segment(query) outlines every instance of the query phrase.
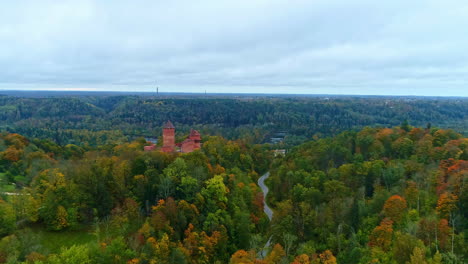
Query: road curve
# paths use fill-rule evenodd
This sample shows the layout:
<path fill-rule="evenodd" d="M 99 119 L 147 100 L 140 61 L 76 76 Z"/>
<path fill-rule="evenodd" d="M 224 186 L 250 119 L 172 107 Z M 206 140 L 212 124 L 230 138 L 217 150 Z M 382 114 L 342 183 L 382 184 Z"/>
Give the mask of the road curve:
<path fill-rule="evenodd" d="M 269 191 L 269 188 L 265 185 L 265 181 L 270 175 L 269 171 L 259 178 L 258 183 L 263 193 L 264 199 L 263 204 L 264 202 L 264 211 L 267 215 L 270 221 L 271 221 L 273 216 L 273 212 L 266 202 L 266 198 Z"/>
<path fill-rule="evenodd" d="M 267 205 L 266 199 L 269 189 L 265 184 L 264 182 L 270 175 L 269 171 L 262 176 L 259 178 L 258 183 L 263 193 L 264 201 L 263 200 L 265 214 L 267 215 L 270 221 L 271 221 L 273 216 L 273 212 L 271 208 Z M 268 249 L 269 249 L 271 242 L 271 236 L 263 248 L 261 252 L 259 252 L 260 257 L 262 258 L 266 257 Z"/>

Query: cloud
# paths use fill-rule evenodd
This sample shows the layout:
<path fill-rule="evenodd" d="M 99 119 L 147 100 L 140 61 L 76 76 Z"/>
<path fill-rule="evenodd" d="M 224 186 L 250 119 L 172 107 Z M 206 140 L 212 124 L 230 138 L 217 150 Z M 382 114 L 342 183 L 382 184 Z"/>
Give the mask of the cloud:
<path fill-rule="evenodd" d="M 265 92 L 383 94 L 452 95 L 467 96 L 468 70 L 468 3 L 464 1 L 404 1 L 400 0 L 377 2 L 369 0 L 340 1 L 336 0 L 297 0 L 293 1 L 265 0 L 216 1 L 212 0 L 188 1 L 65 1 L 20 1 L 4 2 L 0 14 L 0 89 L 37 88 L 64 88 L 138 90 L 152 89 L 156 81 L 163 89 L 183 91 L 247 92 L 252 91 Z"/>

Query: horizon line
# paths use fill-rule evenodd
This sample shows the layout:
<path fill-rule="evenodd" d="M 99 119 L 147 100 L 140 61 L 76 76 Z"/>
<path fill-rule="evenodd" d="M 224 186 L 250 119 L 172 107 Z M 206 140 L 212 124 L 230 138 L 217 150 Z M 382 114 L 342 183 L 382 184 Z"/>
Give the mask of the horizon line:
<path fill-rule="evenodd" d="M 165 94 L 200 95 L 253 95 L 266 96 L 271 95 L 282 96 L 280 95 L 289 96 L 369 96 L 396 97 L 432 97 L 455 98 L 468 98 L 468 96 L 460 95 L 428 95 L 394 94 L 350 94 L 342 93 L 344 94 L 334 93 L 329 94 L 319 93 L 294 93 L 276 92 L 266 93 L 260 92 L 256 93 L 248 92 L 191 92 L 175 91 L 171 92 L 163 91 L 155 92 L 157 91 L 133 91 L 111 90 L 101 90 L 81 88 L 76 89 L 70 88 L 72 89 L 63 88 L 65 89 L 48 89 L 50 88 L 42 89 L 8 89 L 0 88 L 0 92 L 52 92 L 85 93 L 116 93 L 143 94 Z"/>

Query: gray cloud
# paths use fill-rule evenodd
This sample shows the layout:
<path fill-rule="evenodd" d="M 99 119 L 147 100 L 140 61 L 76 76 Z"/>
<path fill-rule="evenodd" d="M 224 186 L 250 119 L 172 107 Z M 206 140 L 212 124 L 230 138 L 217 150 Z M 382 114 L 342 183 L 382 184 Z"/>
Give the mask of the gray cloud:
<path fill-rule="evenodd" d="M 31 1 L 3 2 L 0 11 L 0 89 L 55 89 L 62 88 L 136 90 L 153 89 L 156 80 L 163 90 L 227 92 L 266 92 L 384 94 L 450 95 L 468 96 L 468 2 L 460 0 L 432 1 L 377 1 L 365 0 L 342 1 L 334 0 L 297 0 L 293 1 L 261 0 L 216 1 L 212 0 L 190 1 L 51 1 Z"/>

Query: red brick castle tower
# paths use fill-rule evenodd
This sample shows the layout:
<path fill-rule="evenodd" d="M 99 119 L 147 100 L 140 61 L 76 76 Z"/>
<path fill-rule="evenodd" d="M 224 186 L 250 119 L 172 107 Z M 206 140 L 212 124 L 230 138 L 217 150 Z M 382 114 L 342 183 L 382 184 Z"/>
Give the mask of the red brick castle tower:
<path fill-rule="evenodd" d="M 201 148 L 201 137 L 200 133 L 196 130 L 194 130 L 192 129 L 190 134 L 188 138 L 181 143 L 180 144 L 181 152 L 184 153 L 188 153 L 192 152 Z"/>
<path fill-rule="evenodd" d="M 188 138 L 194 141 L 194 149 L 196 150 L 201 148 L 201 137 L 200 133 L 196 130 L 194 130 L 192 129 L 190 134 Z"/>
<path fill-rule="evenodd" d="M 174 152 L 175 150 L 175 128 L 171 121 L 167 121 L 167 122 L 163 127 L 163 144 L 162 151 L 165 152 Z"/>

